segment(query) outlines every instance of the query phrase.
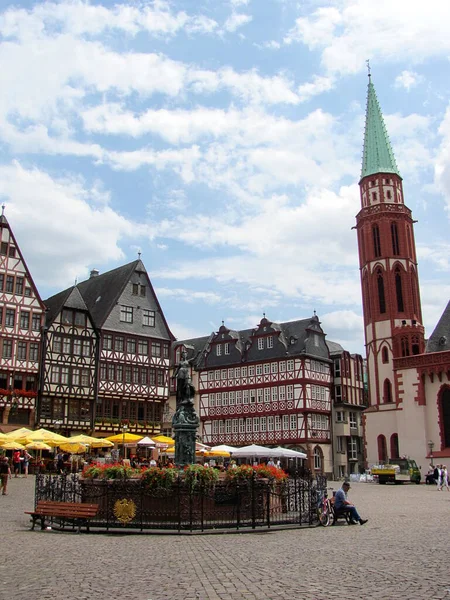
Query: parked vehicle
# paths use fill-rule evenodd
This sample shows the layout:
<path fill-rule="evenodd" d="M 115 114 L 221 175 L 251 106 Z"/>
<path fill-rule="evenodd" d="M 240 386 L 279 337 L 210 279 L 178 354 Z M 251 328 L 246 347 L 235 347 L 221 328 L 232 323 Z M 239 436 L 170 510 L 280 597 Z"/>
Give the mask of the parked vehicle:
<path fill-rule="evenodd" d="M 410 482 L 420 484 L 421 480 L 421 472 L 415 460 L 404 458 L 400 459 L 390 459 L 388 463 L 383 465 L 377 465 L 371 468 L 371 472 L 373 476 L 378 478 L 378 483 L 381 484 L 392 483 L 399 484 L 405 482 Z"/>

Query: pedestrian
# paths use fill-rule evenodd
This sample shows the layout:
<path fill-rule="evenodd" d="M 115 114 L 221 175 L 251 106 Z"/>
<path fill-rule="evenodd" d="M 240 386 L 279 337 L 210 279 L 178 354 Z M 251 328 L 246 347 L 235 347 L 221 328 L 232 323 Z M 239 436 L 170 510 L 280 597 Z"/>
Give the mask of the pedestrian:
<path fill-rule="evenodd" d="M 62 453 L 60 450 L 57 455 L 57 463 L 56 467 L 57 471 L 59 474 L 63 474 L 64 472 L 64 458 Z"/>
<path fill-rule="evenodd" d="M 28 452 L 27 449 L 23 450 L 23 463 L 22 461 L 23 471 L 26 479 L 28 477 L 29 465 L 29 463 L 32 457 Z"/>
<path fill-rule="evenodd" d="M 13 464 L 14 477 L 17 478 L 21 473 L 21 455 L 20 450 L 15 450 L 17 451 L 14 451 L 12 460 Z"/>
<path fill-rule="evenodd" d="M 449 487 L 448 476 L 448 472 L 447 467 L 446 465 L 442 465 L 442 471 L 441 469 L 442 475 L 442 482 L 441 489 L 445 486 L 448 492 L 449 491 L 450 491 Z"/>
<path fill-rule="evenodd" d="M 2 489 L 2 495 L 7 495 L 7 488 L 8 478 L 10 479 L 12 477 L 8 459 L 6 456 L 2 456 L 0 463 L 0 486 Z"/>
<path fill-rule="evenodd" d="M 435 472 L 437 488 L 437 491 L 442 491 L 442 465 L 437 465 L 437 473 Z"/>

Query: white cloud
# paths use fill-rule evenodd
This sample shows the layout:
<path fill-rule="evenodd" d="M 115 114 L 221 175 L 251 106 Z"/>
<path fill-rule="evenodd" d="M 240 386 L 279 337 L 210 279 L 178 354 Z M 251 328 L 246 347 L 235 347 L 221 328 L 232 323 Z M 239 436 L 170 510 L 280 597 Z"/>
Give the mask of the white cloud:
<path fill-rule="evenodd" d="M 223 26 L 224 30 L 231 33 L 235 32 L 239 28 L 248 23 L 251 22 L 252 19 L 251 15 L 248 15 L 240 13 L 233 13 L 225 22 Z"/>
<path fill-rule="evenodd" d="M 334 86 L 334 82 L 333 78 L 325 77 L 315 76 L 312 81 L 301 85 L 298 88 L 298 93 L 300 97 L 301 101 L 306 101 L 317 95 L 322 93 L 326 91 L 330 91 Z"/>
<path fill-rule="evenodd" d="M 11 225 L 33 274 L 41 283 L 51 286 L 70 286 L 76 278 L 85 279 L 92 264 L 106 264 L 111 261 L 117 262 L 123 259 L 124 254 L 119 244 L 126 239 L 150 234 L 148 228 L 129 221 L 108 206 L 107 192 L 100 190 L 98 181 L 90 189 L 81 178 L 70 177 L 54 179 L 47 173 L 36 168 L 26 169 L 16 162 L 10 165 L 0 166 L 0 198 L 7 206 L 5 214 Z"/>
<path fill-rule="evenodd" d="M 430 0 L 426 3 L 407 0 L 380 0 L 373 2 L 366 0 L 341 0 L 332 7 L 320 7 L 308 16 L 297 19 L 296 24 L 285 37 L 285 43 L 301 42 L 310 49 L 321 51 L 322 64 L 327 73 L 346 74 L 355 73 L 365 68 L 364 59 L 368 57 L 381 61 L 396 63 L 408 59 L 412 62 L 421 62 L 430 57 L 437 56 L 446 58 L 450 50 L 450 39 L 447 25 L 450 18 L 450 4 L 439 0 Z"/>
<path fill-rule="evenodd" d="M 423 77 L 417 73 L 413 71 L 404 70 L 401 74 L 396 77 L 395 82 L 395 86 L 398 88 L 404 88 L 409 92 L 411 88 L 415 87 L 423 81 Z"/>
<path fill-rule="evenodd" d="M 218 304 L 222 299 L 220 295 L 216 293 L 191 290 L 182 288 L 165 288 L 159 287 L 157 290 L 158 297 L 175 298 L 187 303 L 200 302 L 204 302 L 207 304 Z"/>

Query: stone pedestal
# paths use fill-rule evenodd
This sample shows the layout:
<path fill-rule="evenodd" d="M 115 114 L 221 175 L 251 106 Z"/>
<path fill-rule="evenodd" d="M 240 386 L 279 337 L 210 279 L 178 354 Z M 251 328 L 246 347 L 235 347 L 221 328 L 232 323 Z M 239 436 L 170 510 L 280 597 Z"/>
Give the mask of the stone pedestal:
<path fill-rule="evenodd" d="M 192 402 L 185 402 L 180 404 L 172 420 L 172 426 L 174 431 L 175 447 L 175 464 L 181 467 L 195 463 L 195 450 L 196 436 L 199 425 L 199 418 L 195 411 L 194 406 Z"/>

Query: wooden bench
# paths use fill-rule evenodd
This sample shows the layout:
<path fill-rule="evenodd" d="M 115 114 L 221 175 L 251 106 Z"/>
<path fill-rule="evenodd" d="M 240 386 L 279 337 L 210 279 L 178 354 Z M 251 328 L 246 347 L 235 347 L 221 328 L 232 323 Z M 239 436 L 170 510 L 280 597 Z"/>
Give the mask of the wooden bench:
<path fill-rule="evenodd" d="M 34 511 L 24 513 L 32 516 L 32 529 L 33 531 L 37 520 L 41 519 L 41 530 L 45 530 L 45 521 L 46 517 L 56 517 L 72 521 L 78 528 L 79 533 L 83 524 L 89 532 L 89 519 L 95 517 L 98 511 L 99 505 L 86 503 L 39 500 Z"/>

